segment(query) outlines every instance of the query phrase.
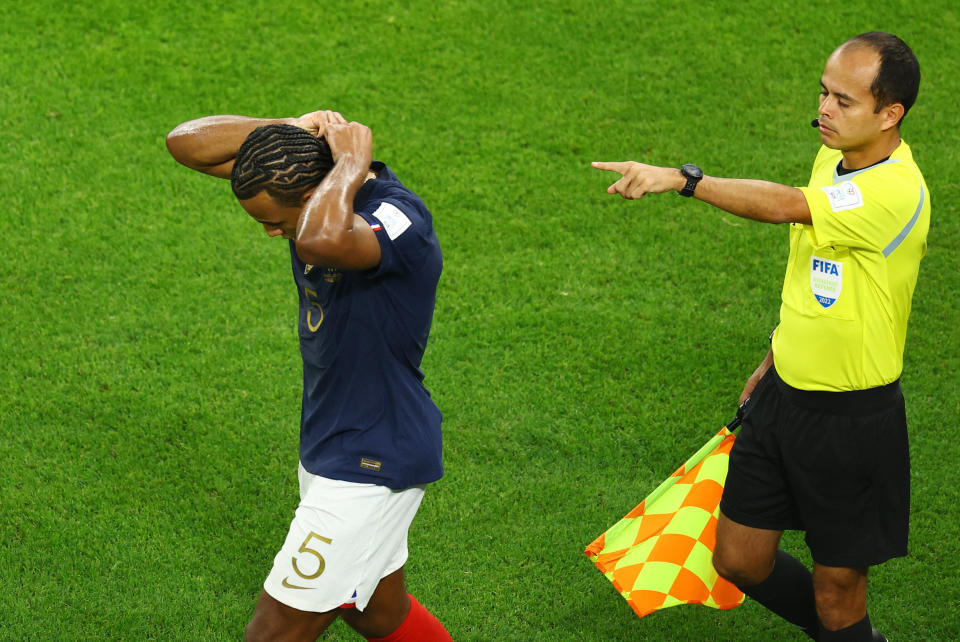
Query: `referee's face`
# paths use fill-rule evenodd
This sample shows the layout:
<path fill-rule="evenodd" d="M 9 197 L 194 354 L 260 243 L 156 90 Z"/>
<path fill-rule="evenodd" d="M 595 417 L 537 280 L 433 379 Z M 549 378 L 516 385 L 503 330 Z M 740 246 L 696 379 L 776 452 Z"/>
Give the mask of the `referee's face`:
<path fill-rule="evenodd" d="M 860 45 L 845 46 L 835 50 L 828 60 L 822 77 L 818 117 L 822 142 L 829 148 L 845 151 L 855 151 L 869 147 L 887 128 L 885 111 L 875 112 L 875 100 L 870 90 L 871 85 L 879 70 L 880 60 L 878 53 L 869 47 Z"/>
<path fill-rule="evenodd" d="M 251 198 L 238 201 L 253 219 L 261 224 L 268 236 L 272 237 L 281 236 L 286 239 L 291 239 L 295 237 L 302 208 L 286 206 L 279 203 L 264 190 Z"/>

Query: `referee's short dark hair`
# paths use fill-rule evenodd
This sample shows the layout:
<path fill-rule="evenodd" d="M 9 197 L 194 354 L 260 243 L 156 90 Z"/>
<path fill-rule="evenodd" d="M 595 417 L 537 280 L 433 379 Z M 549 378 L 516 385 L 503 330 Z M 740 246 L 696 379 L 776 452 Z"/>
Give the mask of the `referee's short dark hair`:
<path fill-rule="evenodd" d="M 894 103 L 901 103 L 904 108 L 904 118 L 915 101 L 918 93 L 921 74 L 918 61 L 910 47 L 897 36 L 889 33 L 875 31 L 861 34 L 849 40 L 846 44 L 856 44 L 868 46 L 877 52 L 880 58 L 880 68 L 871 86 L 871 92 L 875 99 L 875 113 L 879 112 L 882 108 Z"/>
<path fill-rule="evenodd" d="M 237 152 L 231 175 L 231 183 L 235 196 L 240 200 L 246 200 L 265 190 L 270 196 L 283 205 L 296 207 L 302 204 L 302 198 L 307 191 L 319 184 L 335 164 L 329 146 L 323 137 L 317 138 L 304 129 L 291 125 L 276 124 L 259 127 L 250 133 Z"/>

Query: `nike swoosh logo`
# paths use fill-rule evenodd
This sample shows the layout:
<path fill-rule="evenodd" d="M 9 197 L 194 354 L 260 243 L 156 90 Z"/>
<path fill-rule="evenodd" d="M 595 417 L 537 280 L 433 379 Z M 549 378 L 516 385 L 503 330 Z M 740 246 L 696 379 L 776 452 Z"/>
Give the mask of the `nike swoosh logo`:
<path fill-rule="evenodd" d="M 309 590 L 315 587 L 306 587 L 294 585 L 289 583 L 286 577 L 282 581 L 283 586 L 288 588 L 297 589 Z"/>

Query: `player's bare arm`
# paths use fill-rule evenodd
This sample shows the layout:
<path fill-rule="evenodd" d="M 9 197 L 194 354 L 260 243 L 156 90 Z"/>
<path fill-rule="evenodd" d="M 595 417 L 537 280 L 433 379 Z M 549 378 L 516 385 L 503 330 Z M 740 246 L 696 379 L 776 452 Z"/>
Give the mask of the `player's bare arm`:
<path fill-rule="evenodd" d="M 375 234 L 365 220 L 354 212 L 353 203 L 358 190 L 369 177 L 372 158 L 372 134 L 367 126 L 354 122 L 346 123 L 328 122 L 325 135 L 335 162 L 334 167 L 312 193 L 301 214 L 295 240 L 298 256 L 307 263 L 343 269 L 357 270 L 375 267 L 380 262 L 380 246 Z"/>
<path fill-rule="evenodd" d="M 810 211 L 802 192 L 796 188 L 768 181 L 720 178 L 705 175 L 696 186 L 693 196 L 705 202 L 737 216 L 768 223 L 811 223 Z M 662 193 L 673 190 L 680 192 L 688 182 L 679 169 L 647 165 L 632 161 L 618 162 L 593 162 L 593 168 L 620 173 L 622 177 L 607 188 L 609 194 L 619 194 L 626 199 L 639 199 L 647 194 Z"/>
<path fill-rule="evenodd" d="M 229 180 L 237 151 L 249 134 L 258 127 L 273 124 L 296 124 L 296 118 L 266 119 L 235 115 L 214 115 L 193 120 L 180 124 L 169 133 L 166 139 L 166 145 L 174 159 L 189 168 L 221 178 Z"/>
<path fill-rule="evenodd" d="M 230 178 L 236 153 L 249 134 L 257 127 L 274 124 L 287 124 L 297 126 L 318 137 L 323 135 L 328 123 L 345 123 L 344 118 L 336 111 L 320 110 L 297 117 L 277 118 L 258 118 L 236 115 L 215 115 L 184 122 L 172 130 L 166 138 L 166 145 L 172 156 L 180 163 L 192 169 L 224 179 Z"/>

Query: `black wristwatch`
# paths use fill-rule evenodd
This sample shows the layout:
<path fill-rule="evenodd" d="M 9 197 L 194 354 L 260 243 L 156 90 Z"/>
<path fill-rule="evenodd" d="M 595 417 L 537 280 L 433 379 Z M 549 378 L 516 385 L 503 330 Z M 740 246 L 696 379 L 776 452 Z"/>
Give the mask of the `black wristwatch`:
<path fill-rule="evenodd" d="M 679 191 L 680 196 L 689 197 L 693 196 L 696 186 L 703 177 L 703 172 L 699 167 L 693 164 L 684 164 L 680 170 L 682 174 L 686 179 L 686 184 L 684 188 Z"/>

